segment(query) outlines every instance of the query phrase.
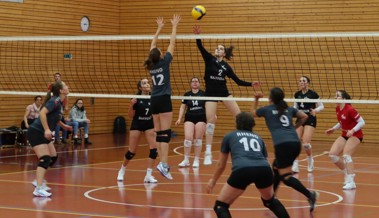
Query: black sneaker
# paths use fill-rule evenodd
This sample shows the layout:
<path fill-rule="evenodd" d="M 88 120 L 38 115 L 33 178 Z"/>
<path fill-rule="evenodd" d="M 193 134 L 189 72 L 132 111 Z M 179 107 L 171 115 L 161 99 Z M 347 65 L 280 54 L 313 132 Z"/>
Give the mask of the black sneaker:
<path fill-rule="evenodd" d="M 311 196 L 312 197 L 308 198 L 308 201 L 310 205 L 310 212 L 314 212 L 313 211 L 316 205 L 316 201 L 319 195 L 319 193 L 315 191 L 311 191 L 310 194 L 311 192 Z"/>
<path fill-rule="evenodd" d="M 76 138 L 74 138 L 74 145 L 81 145 L 82 143 L 80 139 Z"/>
<path fill-rule="evenodd" d="M 91 145 L 93 143 L 87 138 L 85 138 L 85 144 L 87 145 Z"/>
<path fill-rule="evenodd" d="M 63 139 L 62 140 L 61 142 L 66 145 L 67 144 L 68 144 L 67 140 Z"/>

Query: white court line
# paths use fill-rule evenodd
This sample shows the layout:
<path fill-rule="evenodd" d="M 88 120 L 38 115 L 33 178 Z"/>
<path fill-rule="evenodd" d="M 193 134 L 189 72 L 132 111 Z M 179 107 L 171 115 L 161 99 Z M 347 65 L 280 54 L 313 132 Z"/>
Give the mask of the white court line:
<path fill-rule="evenodd" d="M 170 209 L 203 210 L 213 210 L 211 207 L 207 208 L 196 208 L 186 207 L 164 206 L 159 205 L 137 204 L 129 203 L 110 201 L 97 198 L 91 196 L 91 193 L 108 189 L 112 189 L 119 188 L 137 186 L 143 186 L 145 185 L 140 183 L 138 184 L 128 184 L 121 187 L 119 186 L 115 186 L 103 187 L 90 190 L 84 193 L 84 196 L 89 199 L 99 202 L 101 202 L 111 204 L 140 207 L 166 208 Z M 327 206 L 339 203 L 343 200 L 343 197 L 335 193 L 322 190 L 318 190 L 314 189 L 316 191 L 334 196 L 338 199 L 337 200 L 327 203 L 320 204 L 316 204 L 316 207 Z M 248 211 L 267 210 L 266 206 L 259 208 L 232 208 L 229 210 L 244 211 Z M 197 185 L 202 184 L 208 184 L 206 183 L 159 183 L 158 186 L 161 185 L 180 185 L 178 184 L 184 185 L 193 184 Z M 294 207 L 286 207 L 286 209 L 290 209 L 309 208 L 309 206 L 298 206 Z M 224 184 L 222 183 L 216 183 L 219 184 Z M 198 193 L 193 193 L 196 194 Z"/>

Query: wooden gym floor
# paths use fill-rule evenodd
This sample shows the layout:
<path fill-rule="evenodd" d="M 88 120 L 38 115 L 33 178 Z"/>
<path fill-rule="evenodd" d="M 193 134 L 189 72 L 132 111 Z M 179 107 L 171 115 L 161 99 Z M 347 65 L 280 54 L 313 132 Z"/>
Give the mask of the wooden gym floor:
<path fill-rule="evenodd" d="M 95 143 L 88 147 L 57 146 L 59 157 L 57 164 L 47 172 L 46 177 L 53 194 L 51 198 L 37 198 L 32 196 L 33 188 L 31 182 L 35 177 L 37 159 L 32 150 L 24 147 L 1 149 L 0 154 L 0 217 L 31 217 L 42 218 L 103 217 L 158 218 L 211 218 L 216 217 L 212 209 L 216 197 L 230 172 L 230 166 L 219 181 L 213 194 L 205 194 L 205 187 L 213 172 L 215 165 L 207 166 L 201 165 L 199 169 L 188 168 L 180 169 L 176 166 L 182 159 L 183 148 L 182 144 L 183 138 L 179 137 L 174 138 L 170 144 L 171 151 L 169 161 L 174 181 L 165 180 L 155 169 L 153 175 L 159 180 L 158 184 L 143 184 L 146 168 L 148 147 L 143 139 L 136 156 L 130 163 L 127 169 L 124 182 L 117 182 L 116 177 L 124 155 L 127 148 L 125 136 L 115 137 L 109 133 L 105 135 L 92 135 L 91 140 Z M 296 176 L 309 188 L 319 191 L 320 196 L 312 218 L 333 218 L 337 217 L 350 218 L 377 218 L 379 213 L 379 193 L 378 189 L 379 171 L 379 150 L 378 145 L 362 143 L 353 159 L 355 163 L 357 190 L 342 191 L 343 174 L 328 160 L 326 153 L 330 147 L 330 143 L 320 142 L 313 143 L 315 158 L 315 173 L 307 173 L 304 153 L 300 155 L 301 172 Z M 253 185 L 231 206 L 232 217 L 259 217 L 268 218 L 275 217 L 269 210 L 263 207 L 259 196 Z M 292 218 L 305 218 L 312 217 L 309 212 L 309 206 L 305 197 L 293 190 L 281 184 L 277 196 L 286 207 Z M 220 138 L 216 138 L 214 143 L 213 158 L 217 160 Z M 271 143 L 267 140 L 270 162 L 273 156 Z"/>

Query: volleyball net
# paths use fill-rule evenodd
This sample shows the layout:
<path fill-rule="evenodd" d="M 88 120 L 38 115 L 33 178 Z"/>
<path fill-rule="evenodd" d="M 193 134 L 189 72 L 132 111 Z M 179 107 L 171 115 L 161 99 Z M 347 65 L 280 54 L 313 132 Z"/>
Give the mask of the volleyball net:
<path fill-rule="evenodd" d="M 200 78 L 204 90 L 204 63 L 200 53 L 197 48 L 195 38 L 201 37 L 204 47 L 212 54 L 218 44 L 235 47 L 233 59 L 229 63 L 239 78 L 246 81 L 260 81 L 262 86 L 255 88 L 238 86 L 232 81 L 228 79 L 228 88 L 237 101 L 253 101 L 253 92 L 258 91 L 267 94 L 272 87 L 280 87 L 284 89 L 288 101 L 293 101 L 292 96 L 298 89 L 298 80 L 304 74 L 311 79 L 310 89 L 316 90 L 324 102 L 335 102 L 335 90 L 344 89 L 351 95 L 356 103 L 379 103 L 378 91 L 379 81 L 379 32 L 363 32 L 359 33 L 325 33 L 303 34 L 279 34 L 193 35 L 178 35 L 174 57 L 171 66 L 171 81 L 173 99 L 182 99 L 184 93 L 190 89 L 190 79 L 195 76 Z M 0 94 L 7 95 L 33 95 L 46 93 L 48 83 L 53 82 L 54 73 L 59 72 L 62 76 L 62 80 L 69 84 L 71 96 L 117 98 L 133 98 L 137 90 L 137 82 L 143 78 L 150 78 L 148 72 L 144 69 L 143 64 L 148 55 L 152 36 L 92 36 L 88 37 L 0 37 Z M 159 36 L 158 46 L 164 53 L 169 43 L 169 36 Z"/>

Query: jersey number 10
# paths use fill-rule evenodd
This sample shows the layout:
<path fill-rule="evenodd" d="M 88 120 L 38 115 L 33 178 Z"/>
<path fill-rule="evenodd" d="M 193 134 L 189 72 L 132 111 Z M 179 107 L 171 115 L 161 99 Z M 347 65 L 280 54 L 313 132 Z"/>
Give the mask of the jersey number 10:
<path fill-rule="evenodd" d="M 255 138 L 250 139 L 249 143 L 247 137 L 244 137 L 240 139 L 239 142 L 243 144 L 244 148 L 245 151 L 249 151 L 249 147 L 254 151 L 259 152 L 261 151 L 261 147 L 258 141 L 259 140 L 253 139 Z"/>

